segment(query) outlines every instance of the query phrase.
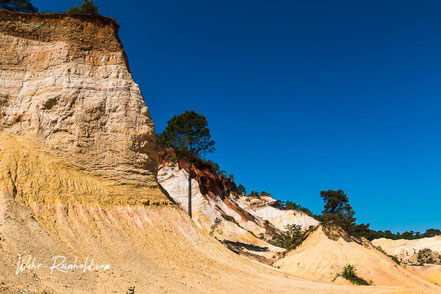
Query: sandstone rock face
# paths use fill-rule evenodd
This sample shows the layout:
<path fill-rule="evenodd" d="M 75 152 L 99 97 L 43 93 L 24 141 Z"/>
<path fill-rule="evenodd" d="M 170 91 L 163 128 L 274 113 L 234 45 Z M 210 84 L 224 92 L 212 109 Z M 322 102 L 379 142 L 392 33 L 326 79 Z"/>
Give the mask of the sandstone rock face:
<path fill-rule="evenodd" d="M 212 224 L 216 218 L 225 215 L 234 218 L 237 223 L 254 234 L 259 235 L 266 236 L 265 221 L 268 221 L 274 228 L 282 231 L 286 231 L 286 226 L 294 224 L 299 225 L 305 230 L 312 226 L 316 226 L 320 222 L 300 211 L 292 210 L 285 210 L 275 207 L 277 200 L 268 195 L 262 196 L 246 196 L 235 193 L 229 193 L 217 187 L 223 185 L 212 183 L 204 187 L 200 184 L 208 182 L 207 177 L 211 179 L 217 178 L 209 172 L 195 169 L 193 173 L 197 175 L 192 183 L 193 211 L 197 214 L 202 213 Z M 188 190 L 187 170 L 181 168 L 175 164 L 163 162 L 159 170 L 158 177 L 159 182 L 176 202 L 180 204 L 183 210 L 187 212 Z M 203 226 L 198 222 L 199 218 L 195 217 L 196 224 Z"/>
<path fill-rule="evenodd" d="M 269 196 L 261 196 L 255 197 L 239 195 L 235 193 L 230 193 L 222 186 L 226 186 L 219 177 L 214 174 L 208 169 L 200 166 L 192 172 L 197 176 L 192 181 L 192 199 L 193 221 L 201 228 L 207 231 L 213 236 L 220 240 L 252 245 L 248 252 L 269 258 L 272 263 L 272 258 L 276 253 L 284 250 L 268 243 L 272 238 L 274 233 L 279 233 L 286 230 L 286 226 L 295 224 L 301 225 L 303 229 L 318 225 L 318 221 L 302 212 L 293 210 L 283 210 L 273 206 L 278 201 Z M 158 173 L 158 181 L 168 193 L 181 207 L 184 211 L 188 211 L 188 173 L 180 165 L 169 162 L 163 161 Z"/>
<path fill-rule="evenodd" d="M 236 201 L 238 205 L 253 215 L 269 222 L 274 225 L 277 229 L 282 230 L 286 230 L 286 226 L 295 224 L 300 226 L 305 230 L 312 226 L 316 226 L 320 223 L 312 217 L 301 211 L 291 210 L 283 210 L 273 206 L 277 201 L 277 200 L 268 195 L 269 196 L 265 196 L 253 197 L 243 196 L 239 197 Z"/>
<path fill-rule="evenodd" d="M 155 176 L 157 155 L 155 151 L 154 126 L 138 86 L 133 80 L 129 69 L 126 55 L 118 36 L 118 26 L 115 21 L 102 17 L 47 15 L 16 14 L 5 11 L 0 11 L 0 127 L 5 133 L 18 135 L 39 143 L 50 153 L 65 159 L 70 164 L 93 174 L 115 180 L 133 181 L 137 184 L 152 186 L 156 185 Z"/>
<path fill-rule="evenodd" d="M 410 262 L 413 256 L 414 261 L 418 259 L 418 252 L 425 249 L 429 249 L 441 255 L 441 236 L 434 236 L 436 237 L 431 237 L 412 240 L 408 240 L 402 239 L 394 240 L 383 238 L 373 240 L 372 242 L 375 246 L 379 246 L 389 254 L 397 257 L 401 260 L 405 262 Z"/>
<path fill-rule="evenodd" d="M 265 229 L 263 228 L 262 221 L 239 211 L 237 205 L 229 199 L 211 191 L 207 194 L 203 193 L 199 183 L 196 179 L 192 179 L 192 200 L 193 220 L 198 227 L 203 229 L 208 232 L 214 237 L 220 240 L 235 242 L 240 242 L 267 249 L 264 251 L 258 251 L 252 252 L 261 255 L 268 255 L 272 256 L 274 251 L 275 253 L 282 250 L 256 237 L 258 233 L 265 234 Z M 188 173 L 184 170 L 173 164 L 161 167 L 158 173 L 158 181 L 179 206 L 186 212 L 188 211 Z"/>

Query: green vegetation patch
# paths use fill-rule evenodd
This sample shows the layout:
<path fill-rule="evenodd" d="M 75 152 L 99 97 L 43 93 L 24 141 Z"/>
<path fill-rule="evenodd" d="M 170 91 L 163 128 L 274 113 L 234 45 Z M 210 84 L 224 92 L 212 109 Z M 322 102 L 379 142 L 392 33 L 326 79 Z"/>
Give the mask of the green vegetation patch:
<path fill-rule="evenodd" d="M 287 249 L 296 244 L 296 248 L 299 244 L 299 240 L 303 240 L 304 233 L 301 226 L 296 224 L 292 224 L 285 227 L 286 231 L 280 232 L 272 232 L 272 239 L 268 241 L 272 245 Z"/>
<path fill-rule="evenodd" d="M 363 285 L 367 286 L 372 285 L 372 282 L 368 282 L 358 276 L 357 275 L 355 266 L 350 264 L 347 264 L 344 268 L 343 272 L 341 274 L 337 274 L 336 278 L 337 277 L 340 276 L 349 281 L 353 284 L 358 285 Z"/>

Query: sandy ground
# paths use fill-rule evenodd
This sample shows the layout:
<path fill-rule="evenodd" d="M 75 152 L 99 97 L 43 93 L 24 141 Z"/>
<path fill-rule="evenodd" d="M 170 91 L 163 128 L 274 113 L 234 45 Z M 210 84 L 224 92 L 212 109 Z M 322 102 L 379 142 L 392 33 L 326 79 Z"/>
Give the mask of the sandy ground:
<path fill-rule="evenodd" d="M 416 271 L 420 273 L 428 280 L 436 284 L 441 286 L 441 265 L 425 264 L 427 265 L 419 266 L 412 266 L 412 268 Z"/>
<path fill-rule="evenodd" d="M 124 293 L 133 285 L 137 293 L 429 293 L 433 288 L 409 289 L 402 287 L 361 287 L 344 285 L 340 286 L 306 280 L 237 255 L 226 248 L 216 240 L 200 229 L 178 208 L 167 203 L 167 199 L 156 191 L 142 187 L 125 187 L 126 197 L 118 196 L 122 190 L 120 182 L 105 181 L 70 167 L 51 155 L 38 151 L 38 147 L 22 140 L 8 138 L 8 147 L 4 140 L 0 141 L 0 288 L 2 293 L 75 293 Z M 50 272 L 51 260 L 53 256 L 65 256 L 68 263 L 73 263 L 76 256 L 80 264 L 87 258 L 93 258 L 95 264 L 111 265 L 109 270 L 95 270 L 83 272 L 79 270 L 63 273 L 57 270 Z M 35 256 L 37 264 L 43 264 L 42 268 L 24 271 L 16 275 L 18 254 Z M 150 197 L 156 202 L 147 202 Z"/>

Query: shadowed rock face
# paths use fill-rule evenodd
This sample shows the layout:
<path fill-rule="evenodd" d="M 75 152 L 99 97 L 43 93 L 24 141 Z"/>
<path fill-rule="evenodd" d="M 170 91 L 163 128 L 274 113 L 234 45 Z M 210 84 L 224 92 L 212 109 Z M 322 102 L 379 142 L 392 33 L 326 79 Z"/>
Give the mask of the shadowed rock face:
<path fill-rule="evenodd" d="M 155 149 L 154 126 L 138 86 L 132 79 L 123 47 L 118 37 L 118 26 L 114 20 L 102 17 L 54 15 L 42 15 L 16 14 L 6 11 L 0 11 L 0 127 L 5 133 L 18 135 L 39 143 L 50 153 L 65 159 L 67 163 L 98 176 L 135 183 L 142 185 L 155 186 L 156 165 L 157 155 Z"/>

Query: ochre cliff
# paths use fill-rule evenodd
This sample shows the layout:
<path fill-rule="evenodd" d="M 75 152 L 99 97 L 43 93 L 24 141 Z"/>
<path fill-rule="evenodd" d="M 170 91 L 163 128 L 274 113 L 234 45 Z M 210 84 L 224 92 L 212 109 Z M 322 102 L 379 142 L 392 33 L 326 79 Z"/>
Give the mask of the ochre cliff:
<path fill-rule="evenodd" d="M 70 164 L 93 174 L 117 180 L 129 180 L 141 185 L 155 185 L 156 163 L 157 155 L 154 149 L 154 126 L 138 86 L 132 79 L 123 47 L 118 37 L 118 24 L 113 20 L 102 17 L 81 16 L 21 14 L 2 11 L 0 15 L 0 126 L 5 133 L 17 135 L 39 143 L 46 151 L 63 159 Z"/>
<path fill-rule="evenodd" d="M 244 253 L 258 255 L 259 260 L 264 260 L 260 257 L 265 257 L 267 263 L 272 263 L 283 249 L 276 246 L 272 240 L 276 235 L 280 236 L 286 229 L 286 225 L 300 225 L 304 229 L 317 225 L 318 221 L 302 212 L 293 210 L 286 210 L 276 206 L 277 200 L 273 199 L 271 195 L 253 196 L 242 195 L 236 192 L 236 185 L 232 179 L 219 174 L 208 164 L 198 159 L 192 166 L 192 173 L 194 178 L 192 182 L 192 198 L 193 220 L 197 226 L 210 233 L 214 237 L 226 244 L 234 244 L 244 249 Z M 171 159 L 175 156 L 166 156 L 173 152 L 160 152 L 158 181 L 171 197 L 184 211 L 188 211 L 188 164 L 184 161 L 175 161 Z"/>

